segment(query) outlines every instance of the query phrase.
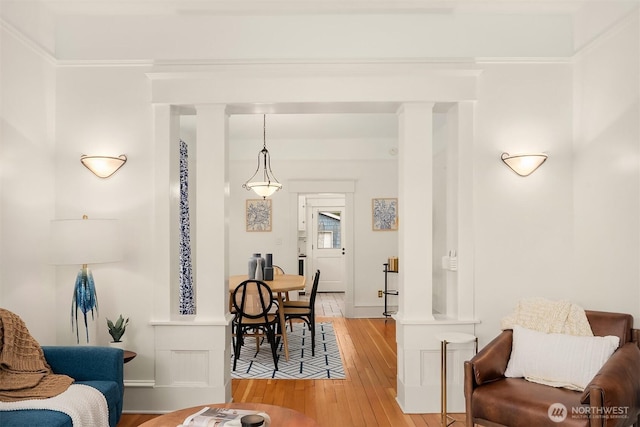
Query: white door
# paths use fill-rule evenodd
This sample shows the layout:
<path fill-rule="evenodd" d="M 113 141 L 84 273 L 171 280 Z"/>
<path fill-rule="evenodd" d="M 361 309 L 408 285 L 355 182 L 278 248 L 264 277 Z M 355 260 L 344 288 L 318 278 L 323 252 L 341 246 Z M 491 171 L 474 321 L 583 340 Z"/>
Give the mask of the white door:
<path fill-rule="evenodd" d="M 313 271 L 309 271 L 309 277 L 313 277 L 317 269 L 321 271 L 318 292 L 345 292 L 345 223 L 345 207 L 340 207 L 314 207 L 312 211 L 312 265 Z"/>

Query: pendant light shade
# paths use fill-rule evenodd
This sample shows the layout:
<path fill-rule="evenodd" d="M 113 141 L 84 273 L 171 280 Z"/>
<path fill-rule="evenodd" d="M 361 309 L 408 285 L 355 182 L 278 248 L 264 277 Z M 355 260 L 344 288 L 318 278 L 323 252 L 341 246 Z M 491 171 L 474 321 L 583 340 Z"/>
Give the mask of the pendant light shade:
<path fill-rule="evenodd" d="M 258 154 L 258 163 L 255 173 L 243 184 L 243 188 L 254 191 L 258 195 L 265 198 L 271 195 L 282 188 L 282 184 L 280 184 L 271 170 L 270 161 L 270 156 L 269 152 L 266 148 L 266 115 L 263 115 L 263 148 Z M 262 167 L 262 173 L 260 170 Z"/>
<path fill-rule="evenodd" d="M 502 161 L 517 174 L 524 177 L 528 176 L 532 173 L 545 162 L 548 156 L 543 153 L 538 153 L 514 155 L 510 155 L 507 153 L 503 153 L 501 157 Z"/>

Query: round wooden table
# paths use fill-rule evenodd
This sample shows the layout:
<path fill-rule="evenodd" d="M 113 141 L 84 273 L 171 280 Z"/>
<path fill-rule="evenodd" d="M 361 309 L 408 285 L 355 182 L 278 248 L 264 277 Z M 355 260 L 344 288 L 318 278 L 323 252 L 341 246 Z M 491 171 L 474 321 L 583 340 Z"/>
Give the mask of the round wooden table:
<path fill-rule="evenodd" d="M 224 404 L 215 404 L 195 406 L 190 408 L 181 409 L 158 417 L 141 424 L 139 427 L 174 427 L 179 426 L 188 416 L 197 412 L 206 406 L 210 407 L 252 410 L 267 413 L 271 420 L 271 427 L 319 427 L 316 421 L 297 411 L 288 408 L 266 404 L 252 403 L 228 403 Z"/>

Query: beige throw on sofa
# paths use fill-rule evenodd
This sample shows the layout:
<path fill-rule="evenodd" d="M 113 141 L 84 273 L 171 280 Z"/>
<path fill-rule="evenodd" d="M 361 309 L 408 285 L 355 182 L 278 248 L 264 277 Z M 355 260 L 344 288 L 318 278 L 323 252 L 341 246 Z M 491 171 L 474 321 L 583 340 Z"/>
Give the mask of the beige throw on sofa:
<path fill-rule="evenodd" d="M 501 320 L 501 330 L 512 329 L 514 325 L 518 325 L 528 329 L 546 333 L 557 333 L 581 336 L 594 336 L 584 310 L 578 305 L 564 301 L 553 301 L 542 298 L 532 298 L 519 301 L 514 312 Z"/>
<path fill-rule="evenodd" d="M 7 402 L 28 399 L 37 399 L 53 397 L 65 391 L 73 383 L 74 379 L 64 375 L 53 374 L 51 369 L 45 359 L 41 346 L 31 335 L 20 317 L 6 309 L 0 308 L 0 401 Z"/>

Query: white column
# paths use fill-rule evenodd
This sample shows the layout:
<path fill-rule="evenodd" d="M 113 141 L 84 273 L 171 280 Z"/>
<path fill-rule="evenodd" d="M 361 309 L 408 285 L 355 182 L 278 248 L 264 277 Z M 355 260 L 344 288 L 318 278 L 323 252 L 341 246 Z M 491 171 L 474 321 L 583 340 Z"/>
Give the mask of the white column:
<path fill-rule="evenodd" d="M 194 219 L 195 263 L 195 281 L 197 288 L 197 320 L 223 320 L 228 310 L 228 208 L 229 198 L 228 155 L 228 116 L 226 112 L 226 105 L 200 105 L 195 107 L 197 112 L 197 126 L 195 172 L 195 191 L 196 207 Z"/>
<path fill-rule="evenodd" d="M 457 235 L 458 239 L 458 270 L 457 274 L 458 292 L 458 320 L 475 320 L 474 305 L 474 226 L 473 222 L 474 206 L 473 200 L 474 190 L 474 151 L 475 101 L 466 101 L 457 103 L 458 115 L 457 129 L 458 159 L 458 227 Z"/>
<path fill-rule="evenodd" d="M 396 320 L 396 333 L 398 364 L 397 387 L 397 401 L 405 413 L 434 413 L 440 411 L 440 342 L 437 337 L 442 332 L 474 332 L 473 322 L 449 318 L 435 319 L 432 313 L 433 291 L 432 281 L 433 191 L 432 160 L 433 156 L 432 117 L 434 103 L 411 103 L 402 105 L 399 111 L 399 254 L 400 262 L 399 277 L 400 305 Z M 459 144 L 457 152 L 464 159 L 458 166 L 458 190 L 459 231 L 450 235 L 458 235 L 461 242 L 458 250 L 468 256 L 468 241 L 465 236 L 471 232 L 472 218 L 470 213 L 462 212 L 471 206 L 472 190 L 468 188 L 459 189 L 470 185 L 472 153 L 460 154 L 467 148 L 467 138 L 472 136 L 473 125 L 468 123 L 470 109 L 468 105 L 463 105 L 458 112 L 459 118 L 454 125 L 452 144 Z M 449 412 L 464 412 L 463 382 L 463 362 L 472 356 L 472 348 L 450 346 L 448 353 L 447 393 Z M 459 297 L 466 299 L 467 287 L 460 287 Z M 472 276 L 472 264 L 465 271 L 464 280 Z M 468 312 L 467 303 L 459 305 L 461 312 Z"/>
<path fill-rule="evenodd" d="M 396 317 L 402 321 L 415 320 L 432 320 L 432 211 L 432 157 L 433 132 L 432 127 L 433 103 L 411 103 L 402 105 L 398 112 L 399 128 L 399 178 L 398 201 L 399 231 L 398 239 L 399 269 L 398 279 L 399 285 L 399 311 Z"/>
<path fill-rule="evenodd" d="M 449 140 L 447 142 L 446 155 L 446 251 L 443 255 L 447 255 L 452 251 L 456 251 L 456 257 L 459 250 L 458 232 L 459 214 L 459 163 L 458 165 L 460 144 L 458 129 L 458 106 L 457 104 L 447 111 L 446 117 Z M 446 310 L 444 314 L 449 318 L 457 318 L 459 305 L 458 296 L 458 271 L 445 270 L 443 273 L 445 276 Z"/>
<path fill-rule="evenodd" d="M 177 241 L 177 227 L 172 226 L 178 218 L 179 192 L 175 190 L 179 179 L 178 157 L 179 127 L 179 113 L 176 107 L 168 105 L 154 105 L 155 153 L 154 157 L 155 173 L 155 212 L 154 235 L 155 241 L 153 242 L 155 266 L 153 311 L 154 320 L 165 320 L 172 317 L 172 313 L 177 313 L 177 304 L 172 304 L 171 296 L 173 291 L 177 289 L 178 260 L 174 253 L 177 247 L 171 243 Z"/>
<path fill-rule="evenodd" d="M 157 271 L 154 298 L 154 318 L 151 323 L 154 327 L 154 387 L 150 389 L 133 387 L 127 389 L 128 401 L 132 407 L 146 407 L 155 406 L 170 410 L 192 405 L 194 401 L 211 402 L 231 401 L 230 354 L 231 339 L 227 309 L 228 294 L 227 285 L 227 216 L 228 192 L 227 117 L 224 105 L 201 106 L 197 107 L 197 132 L 195 144 L 191 141 L 189 156 L 191 160 L 190 181 L 194 196 L 192 201 L 191 220 L 192 258 L 197 309 L 196 316 L 182 316 L 178 314 L 179 171 L 180 114 L 177 107 L 157 104 L 154 108 L 156 136 L 156 206 L 155 243 Z"/>

